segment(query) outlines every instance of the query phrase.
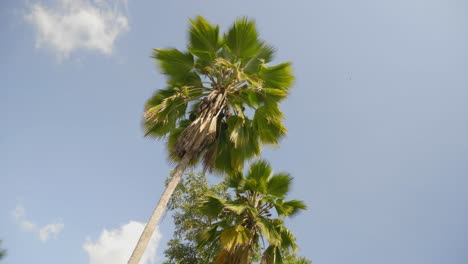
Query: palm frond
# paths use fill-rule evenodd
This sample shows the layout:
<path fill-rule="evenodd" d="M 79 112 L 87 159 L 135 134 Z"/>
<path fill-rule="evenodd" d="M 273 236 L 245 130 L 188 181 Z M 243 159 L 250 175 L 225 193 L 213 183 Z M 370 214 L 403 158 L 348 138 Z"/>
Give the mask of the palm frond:
<path fill-rule="evenodd" d="M 270 245 L 280 246 L 281 242 L 281 236 L 279 232 L 278 233 L 277 228 L 274 222 L 269 219 L 262 218 L 258 218 L 257 225 L 260 229 L 262 233 L 261 233 L 267 240 Z"/>
<path fill-rule="evenodd" d="M 246 178 L 245 188 L 254 191 L 261 193 L 266 193 L 267 189 L 267 182 L 272 173 L 272 169 L 270 165 L 267 161 L 263 160 L 259 160 L 254 162 L 250 165 Z"/>
<path fill-rule="evenodd" d="M 168 88 L 157 91 L 147 102 L 145 106 L 145 114 L 144 119 L 145 135 L 153 136 L 158 138 L 166 136 L 170 132 L 176 127 L 176 121 L 185 115 L 185 113 L 187 106 L 187 95 L 183 92 L 176 88 Z"/>
<path fill-rule="evenodd" d="M 258 38 L 258 34 L 255 26 L 255 22 L 244 17 L 236 20 L 232 27 L 230 28 L 225 36 L 225 43 L 231 53 L 236 57 L 240 59 L 253 57 L 258 54 L 261 48 L 261 43 Z"/>
<path fill-rule="evenodd" d="M 226 201 L 223 199 L 219 197 L 211 195 L 207 195 L 200 204 L 199 209 L 203 214 L 209 217 L 218 217 L 221 213 L 225 207 L 225 205 Z"/>
<path fill-rule="evenodd" d="M 272 195 L 278 197 L 282 198 L 289 192 L 291 181 L 294 179 L 287 173 L 277 173 L 272 176 L 268 182 L 267 187 L 267 192 Z"/>
<path fill-rule="evenodd" d="M 272 104 L 268 105 L 264 105 L 256 109 L 254 116 L 254 122 L 255 128 L 258 133 L 260 139 L 262 143 L 269 144 L 277 145 L 280 139 L 285 136 L 287 132 L 286 128 L 281 121 L 281 117 L 277 115 L 271 114 Z"/>
<path fill-rule="evenodd" d="M 281 89 L 288 90 L 293 83 L 294 79 L 292 72 L 291 63 L 287 63 L 283 63 L 273 66 L 269 67 L 265 65 L 262 66 L 259 72 L 259 76 L 264 82 L 264 87 Z"/>
<path fill-rule="evenodd" d="M 241 225 L 237 225 L 230 227 L 223 230 L 220 235 L 220 241 L 221 245 L 223 248 L 232 252 L 236 246 L 240 246 L 248 244 L 250 240 L 251 235 L 248 229 L 247 229 Z"/>
<path fill-rule="evenodd" d="M 161 72 L 169 76 L 170 81 L 175 82 L 179 82 L 184 83 L 188 77 L 194 66 L 194 59 L 192 54 L 188 52 L 183 53 L 176 49 L 154 49 L 153 56 L 151 57 L 155 58 L 161 70 Z M 193 74 L 191 77 L 194 78 Z"/>
<path fill-rule="evenodd" d="M 242 66 L 245 72 L 249 74 L 256 74 L 260 69 L 260 65 L 268 63 L 272 61 L 276 50 L 274 47 L 263 42 L 261 42 L 259 51 L 256 56 L 250 58 L 244 62 L 243 62 Z"/>
<path fill-rule="evenodd" d="M 278 231 L 281 237 L 281 247 L 285 250 L 292 250 L 294 253 L 297 249 L 296 239 L 295 237 L 289 229 L 288 229 L 283 225 L 279 225 L 278 227 Z"/>
<path fill-rule="evenodd" d="M 199 63 L 202 62 L 202 67 L 205 67 L 209 65 L 209 62 L 215 58 L 217 52 L 221 46 L 221 40 L 219 34 L 219 26 L 213 26 L 206 20 L 203 17 L 199 16 L 195 19 L 190 21 L 191 25 L 189 29 L 189 43 L 188 50 L 200 59 Z"/>
<path fill-rule="evenodd" d="M 288 216 L 293 216 L 300 212 L 300 211 L 308 209 L 307 208 L 303 201 L 297 200 L 290 200 L 285 202 L 284 201 L 283 206 L 284 210 L 283 215 Z"/>
<path fill-rule="evenodd" d="M 236 203 L 229 203 L 225 204 L 224 208 L 236 214 L 236 215 L 240 215 L 245 212 L 245 211 L 250 209 L 248 205 L 244 204 Z"/>

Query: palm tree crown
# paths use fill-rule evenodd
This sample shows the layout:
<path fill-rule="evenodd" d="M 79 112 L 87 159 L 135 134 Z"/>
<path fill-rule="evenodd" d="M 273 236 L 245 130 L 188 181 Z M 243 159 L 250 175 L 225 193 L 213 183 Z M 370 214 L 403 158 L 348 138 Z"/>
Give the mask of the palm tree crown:
<path fill-rule="evenodd" d="M 294 215 L 306 208 L 305 204 L 298 200 L 286 200 L 286 196 L 290 189 L 292 178 L 288 173 L 273 174 L 271 166 L 265 161 L 260 160 L 252 164 L 246 176 L 239 172 L 226 178 L 226 182 L 235 194 L 235 199 L 227 200 L 215 195 L 207 195 L 200 205 L 200 212 L 213 219 L 213 224 L 200 237 L 201 242 L 200 246 L 210 245 L 221 245 L 222 249 L 214 263 L 221 264 L 247 264 L 253 253 L 258 251 L 259 247 L 263 248 L 260 263 L 282 263 L 282 253 L 296 250 L 297 246 L 293 235 L 284 225 L 284 219 Z M 268 242 L 267 246 L 260 244 L 260 240 Z"/>
<path fill-rule="evenodd" d="M 273 60 L 274 49 L 259 38 L 253 21 L 246 18 L 237 19 L 224 35 L 220 35 L 218 26 L 213 26 L 200 16 L 190 21 L 188 51 L 184 52 L 174 49 L 155 49 L 153 55 L 162 71 L 167 77 L 167 88 L 157 91 L 147 102 L 145 107 L 144 124 L 147 135 L 158 138 L 167 137 L 170 155 L 176 162 L 186 156 L 193 165 L 201 158 L 205 168 L 226 172 L 241 171 L 244 161 L 260 153 L 260 143 L 277 144 L 280 138 L 285 135 L 286 129 L 282 123 L 283 116 L 278 105 L 287 95 L 293 79 L 290 63 L 283 63 L 273 66 L 266 65 Z"/>

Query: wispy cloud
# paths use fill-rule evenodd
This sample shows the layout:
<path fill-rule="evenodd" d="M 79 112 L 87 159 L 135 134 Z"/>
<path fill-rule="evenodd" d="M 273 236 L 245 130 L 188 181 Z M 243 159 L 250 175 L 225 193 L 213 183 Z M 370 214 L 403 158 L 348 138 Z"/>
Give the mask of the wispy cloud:
<path fill-rule="evenodd" d="M 62 223 L 55 223 L 53 224 L 49 224 L 39 229 L 38 233 L 40 241 L 46 241 L 48 240 L 50 236 L 56 236 L 63 230 L 64 226 L 64 224 Z"/>
<path fill-rule="evenodd" d="M 60 222 L 53 223 L 44 225 L 43 227 L 39 228 L 37 224 L 26 218 L 26 212 L 23 206 L 19 205 L 14 209 L 12 214 L 17 224 L 22 231 L 35 234 L 41 241 L 46 242 L 52 236 L 56 237 L 64 228 L 64 224 Z"/>
<path fill-rule="evenodd" d="M 80 50 L 92 50 L 100 52 L 106 55 L 112 54 L 117 37 L 118 37 L 129 30 L 128 16 L 126 11 L 127 2 L 124 0 L 55 0 L 55 4 L 47 6 L 41 3 L 35 3 L 30 5 L 26 18 L 34 27 L 36 32 L 36 47 L 42 47 L 51 49 L 60 59 L 68 57 L 73 52 Z"/>
<path fill-rule="evenodd" d="M 84 243 L 83 248 L 89 256 L 89 264 L 107 264 L 111 263 L 116 264 L 126 264 L 146 224 L 132 221 L 116 229 L 110 230 L 104 229 L 101 233 L 99 238 L 95 241 L 88 240 Z M 161 238 L 160 230 L 156 230 L 140 263 L 145 264 L 150 264 L 155 263 L 157 247 Z"/>

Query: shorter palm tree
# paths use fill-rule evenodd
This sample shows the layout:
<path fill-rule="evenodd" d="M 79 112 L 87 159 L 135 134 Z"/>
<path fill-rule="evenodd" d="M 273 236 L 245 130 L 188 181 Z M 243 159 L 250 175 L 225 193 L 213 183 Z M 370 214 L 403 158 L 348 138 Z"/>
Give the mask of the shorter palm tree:
<path fill-rule="evenodd" d="M 273 174 L 270 164 L 260 159 L 251 165 L 246 176 L 241 172 L 229 175 L 226 179 L 226 184 L 233 190 L 235 199 L 227 200 L 212 194 L 207 194 L 199 206 L 201 212 L 212 219 L 212 225 L 200 235 L 200 247 L 206 246 L 221 245 L 221 250 L 216 258 L 215 264 L 246 264 L 260 252 L 260 263 L 264 264 L 277 263 L 282 263 L 282 253 L 296 251 L 297 247 L 294 236 L 284 225 L 284 219 L 294 215 L 306 208 L 305 204 L 298 200 L 285 200 L 291 186 L 292 178 L 288 173 Z"/>

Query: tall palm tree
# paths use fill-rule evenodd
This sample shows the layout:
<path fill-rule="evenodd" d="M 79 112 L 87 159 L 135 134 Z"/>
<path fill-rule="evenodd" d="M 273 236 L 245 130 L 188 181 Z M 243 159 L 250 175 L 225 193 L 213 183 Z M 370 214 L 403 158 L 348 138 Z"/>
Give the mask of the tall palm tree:
<path fill-rule="evenodd" d="M 259 39 L 254 22 L 245 18 L 237 19 L 224 35 L 219 34 L 219 26 L 213 26 L 200 16 L 190 21 L 188 51 L 184 52 L 174 49 L 155 49 L 153 55 L 162 71 L 167 77 L 167 87 L 156 92 L 146 103 L 144 115 L 144 124 L 146 135 L 158 138 L 167 138 L 169 155 L 177 164 L 173 172 L 172 179 L 168 184 L 142 234 L 128 264 L 138 263 L 173 192 L 186 168 L 201 161 L 206 169 L 221 172 L 234 172 L 242 169 L 244 161 L 260 154 L 260 144 L 276 144 L 286 134 L 286 129 L 282 123 L 283 116 L 278 104 L 287 97 L 293 78 L 290 63 L 281 63 L 274 66 L 266 65 L 273 60 L 274 48 Z"/>
<path fill-rule="evenodd" d="M 208 194 L 200 206 L 200 211 L 207 216 L 213 218 L 213 223 L 200 237 L 200 246 L 221 245 L 221 250 L 215 260 L 215 264 L 248 264 L 254 253 L 262 250 L 260 264 L 282 263 L 282 253 L 289 253 L 297 248 L 293 234 L 284 226 L 284 219 L 294 215 L 306 208 L 305 204 L 298 200 L 285 200 L 292 180 L 291 176 L 286 173 L 273 174 L 271 166 L 266 161 L 260 160 L 251 165 L 246 176 L 239 172 L 227 178 L 227 183 L 233 190 L 235 194 L 235 199 L 227 200 L 215 195 Z M 265 238 L 268 244 L 261 244 L 260 240 L 264 243 Z"/>

